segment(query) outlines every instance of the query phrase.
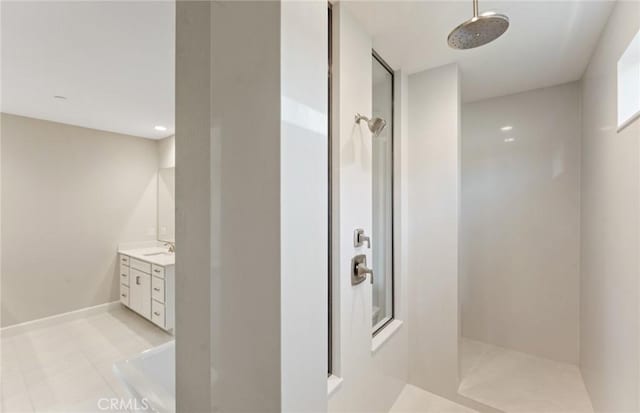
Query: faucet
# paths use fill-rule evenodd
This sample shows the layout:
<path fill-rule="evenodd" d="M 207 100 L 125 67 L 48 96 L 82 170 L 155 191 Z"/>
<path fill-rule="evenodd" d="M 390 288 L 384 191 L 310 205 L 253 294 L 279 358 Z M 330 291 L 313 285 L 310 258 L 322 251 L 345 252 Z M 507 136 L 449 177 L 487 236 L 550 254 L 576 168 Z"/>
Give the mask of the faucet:
<path fill-rule="evenodd" d="M 165 242 L 164 245 L 168 247 L 168 252 L 171 253 L 175 253 L 175 242 Z"/>

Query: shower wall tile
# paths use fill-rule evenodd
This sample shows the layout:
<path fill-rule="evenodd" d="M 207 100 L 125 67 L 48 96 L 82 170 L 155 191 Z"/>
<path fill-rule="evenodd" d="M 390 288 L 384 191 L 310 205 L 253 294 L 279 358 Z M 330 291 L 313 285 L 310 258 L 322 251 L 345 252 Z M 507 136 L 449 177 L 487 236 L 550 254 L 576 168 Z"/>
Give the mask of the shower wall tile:
<path fill-rule="evenodd" d="M 461 291 L 463 336 L 560 361 L 578 363 L 579 307 L 580 276 L 579 271 L 580 226 L 580 91 L 578 82 L 470 103 L 463 106 Z"/>
<path fill-rule="evenodd" d="M 639 286 L 640 262 L 638 252 L 640 248 L 640 121 L 636 121 L 620 132 L 616 132 L 617 112 L 617 91 L 616 66 L 618 60 L 640 28 L 640 3 L 635 1 L 617 1 L 582 80 L 582 129 L 583 137 L 581 191 L 582 224 L 580 328 L 580 365 L 585 382 L 596 411 L 627 412 L 640 411 L 640 320 L 639 316 L 640 292 Z"/>

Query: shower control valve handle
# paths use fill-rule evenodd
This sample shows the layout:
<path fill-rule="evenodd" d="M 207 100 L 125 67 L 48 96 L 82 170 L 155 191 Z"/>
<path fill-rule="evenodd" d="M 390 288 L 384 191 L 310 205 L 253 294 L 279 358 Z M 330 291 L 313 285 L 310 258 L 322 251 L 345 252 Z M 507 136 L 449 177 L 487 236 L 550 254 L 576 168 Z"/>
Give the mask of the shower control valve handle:
<path fill-rule="evenodd" d="M 374 273 L 372 269 L 368 268 L 365 264 L 361 263 L 357 265 L 357 275 L 360 277 L 366 277 L 366 274 L 370 274 L 370 283 L 373 284 L 374 282 Z"/>
<path fill-rule="evenodd" d="M 373 276 L 374 278 L 373 270 L 367 267 L 367 258 L 365 254 L 360 254 L 352 257 L 351 268 L 351 285 L 357 285 L 365 281 L 367 277 L 367 273 L 371 275 L 370 281 L 373 285 Z"/>
<path fill-rule="evenodd" d="M 354 232 L 354 247 L 358 247 L 363 246 L 366 241 L 367 247 L 367 248 L 371 248 L 371 240 L 369 236 L 365 235 L 365 233 L 364 229 L 356 229 Z"/>

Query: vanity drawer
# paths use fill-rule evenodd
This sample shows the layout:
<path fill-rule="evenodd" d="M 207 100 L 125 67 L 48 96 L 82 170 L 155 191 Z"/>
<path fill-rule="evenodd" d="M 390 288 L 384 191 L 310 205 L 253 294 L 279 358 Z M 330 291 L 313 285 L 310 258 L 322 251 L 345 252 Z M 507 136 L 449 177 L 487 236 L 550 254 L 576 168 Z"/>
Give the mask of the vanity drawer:
<path fill-rule="evenodd" d="M 155 277 L 165 278 L 165 268 L 161 266 L 153 264 L 152 265 L 152 275 Z"/>
<path fill-rule="evenodd" d="M 130 258 L 129 256 L 124 255 L 120 255 L 120 264 L 123 265 L 129 266 Z"/>
<path fill-rule="evenodd" d="M 125 305 L 129 306 L 129 287 L 122 285 L 120 287 L 120 302 Z"/>
<path fill-rule="evenodd" d="M 150 274 L 151 274 L 151 265 L 150 263 L 131 258 L 130 261 L 130 267 L 145 273 Z"/>
<path fill-rule="evenodd" d="M 165 328 L 165 307 L 162 303 L 152 300 L 152 309 L 151 318 L 152 322 L 153 322 L 161 327 Z"/>
<path fill-rule="evenodd" d="M 120 270 L 119 274 L 120 284 L 122 284 L 128 286 L 129 284 L 129 275 L 130 269 L 128 266 L 121 263 L 120 266 Z"/>
<path fill-rule="evenodd" d="M 165 302 L 165 280 L 161 279 L 154 276 L 152 279 L 152 298 L 157 301 L 163 303 Z"/>

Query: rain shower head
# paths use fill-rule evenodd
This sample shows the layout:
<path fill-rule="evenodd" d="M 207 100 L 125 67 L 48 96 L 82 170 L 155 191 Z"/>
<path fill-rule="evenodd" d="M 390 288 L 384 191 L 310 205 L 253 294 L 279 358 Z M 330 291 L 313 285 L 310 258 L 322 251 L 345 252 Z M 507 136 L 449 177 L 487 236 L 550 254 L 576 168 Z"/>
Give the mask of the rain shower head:
<path fill-rule="evenodd" d="M 360 123 L 360 121 L 365 120 L 369 129 L 373 135 L 373 137 L 378 137 L 386 125 L 386 121 L 383 119 L 378 117 L 370 119 L 360 114 L 356 114 L 356 123 Z"/>
<path fill-rule="evenodd" d="M 469 49 L 481 46 L 490 42 L 501 36 L 509 28 L 509 18 L 505 15 L 492 12 L 488 12 L 478 15 L 478 0 L 473 0 L 473 17 L 455 28 L 449 35 L 447 40 L 450 47 L 457 49 Z"/>

